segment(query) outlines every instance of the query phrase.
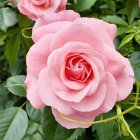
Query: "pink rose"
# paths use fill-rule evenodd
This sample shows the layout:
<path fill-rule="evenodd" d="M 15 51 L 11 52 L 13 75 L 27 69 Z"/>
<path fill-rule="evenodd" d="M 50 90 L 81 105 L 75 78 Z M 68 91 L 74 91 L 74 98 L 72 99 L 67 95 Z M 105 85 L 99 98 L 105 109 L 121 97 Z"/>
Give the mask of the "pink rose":
<path fill-rule="evenodd" d="M 67 8 L 65 7 L 67 2 L 67 0 L 18 0 L 18 7 L 19 11 L 30 18 L 30 19 L 35 20 L 40 17 L 46 14 L 46 13 L 57 12 L 61 10 L 63 10 Z"/>
<path fill-rule="evenodd" d="M 69 118 L 79 121 L 85 122 L 94 121 L 95 117 L 103 113 L 110 111 L 114 106 L 116 102 L 125 99 L 130 93 L 132 89 L 134 80 L 134 74 L 129 61 L 118 52 L 115 49 L 113 41 L 116 31 L 116 26 L 112 24 L 109 24 L 101 20 L 93 18 L 79 18 L 79 15 L 71 11 L 64 11 L 57 14 L 50 14 L 43 18 L 37 20 L 36 24 L 34 27 L 32 36 L 35 43 L 31 48 L 27 55 L 27 77 L 25 82 L 27 87 L 27 97 L 35 108 L 41 108 L 45 106 L 51 106 L 54 117 L 61 125 L 67 128 L 77 128 L 79 127 L 86 128 L 91 125 L 84 125 L 71 122 L 63 119 L 60 115 L 61 114 Z"/>

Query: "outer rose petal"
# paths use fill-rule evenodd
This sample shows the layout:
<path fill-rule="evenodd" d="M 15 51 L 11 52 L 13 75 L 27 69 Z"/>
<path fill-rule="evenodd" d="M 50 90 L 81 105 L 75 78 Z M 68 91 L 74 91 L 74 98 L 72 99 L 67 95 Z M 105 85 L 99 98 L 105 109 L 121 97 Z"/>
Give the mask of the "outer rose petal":
<path fill-rule="evenodd" d="M 134 80 L 135 82 L 134 77 L 134 72 L 130 63 L 128 59 L 124 58 L 125 60 L 125 65 L 126 63 L 125 68 L 116 78 L 115 76 L 117 84 L 119 92 L 118 90 L 118 99 L 117 99 L 118 101 L 123 100 L 129 95 L 133 88 Z"/>
<path fill-rule="evenodd" d="M 80 18 L 80 17 L 79 13 L 75 13 L 74 11 L 70 10 L 63 10 L 65 11 L 60 11 L 60 12 L 56 14 L 57 13 L 50 13 L 45 15 L 37 20 L 33 28 L 33 32 L 38 28 L 44 25 L 47 25 L 51 23 L 62 21 L 73 21 L 78 18 Z"/>
<path fill-rule="evenodd" d="M 37 79 L 30 75 L 28 75 L 26 79 L 25 83 L 27 87 L 27 99 L 30 100 L 31 103 L 33 107 L 35 107 L 37 109 L 43 108 L 45 105 L 41 100 L 39 94 L 38 88 L 38 84 Z"/>
<path fill-rule="evenodd" d="M 124 99 L 129 95 L 132 90 L 134 81 L 134 73 L 131 65 L 128 59 L 127 59 L 120 54 L 118 53 L 120 52 L 114 51 L 116 50 L 110 48 L 106 45 L 105 45 L 103 53 L 104 53 L 104 54 L 107 58 L 109 63 L 108 64 L 108 71 L 112 73 L 114 76 L 116 80 L 118 88 L 118 98 L 117 100 L 119 101 Z M 110 57 L 111 56 L 113 57 Z"/>
<path fill-rule="evenodd" d="M 18 8 L 20 12 L 26 15 L 28 15 L 26 16 L 33 20 L 37 19 L 38 18 L 37 15 L 36 15 L 28 10 L 30 5 L 28 4 L 30 3 L 25 3 L 24 0 L 19 0 L 18 3 Z"/>
<path fill-rule="evenodd" d="M 104 44 L 103 55 L 106 56 L 106 57 L 108 61 L 107 71 L 111 72 L 114 76 L 115 76 L 119 75 L 120 71 L 121 73 L 122 71 L 125 67 L 125 61 L 124 63 L 125 58 L 118 52 L 112 48 L 111 48 L 106 44 Z"/>
<path fill-rule="evenodd" d="M 83 43 L 88 44 L 92 47 L 93 50 L 98 52 L 102 52 L 103 48 L 101 47 L 103 47 L 103 43 L 94 32 L 93 28 L 89 25 L 80 23 L 72 23 L 71 25 L 63 26 L 65 27 L 60 30 L 60 31 L 56 33 L 52 41 L 51 45 L 51 49 L 52 51 L 58 48 L 61 48 L 65 44 L 69 42 L 79 42 Z"/>
<path fill-rule="evenodd" d="M 96 110 L 92 112 L 94 116 L 97 116 L 103 113 L 105 113 L 111 110 L 114 106 L 116 102 L 118 97 L 117 98 L 118 94 L 118 89 L 116 81 L 113 76 L 112 74 L 108 73 L 106 73 L 106 82 L 105 82 L 107 90 L 105 99 L 100 107 L 101 108 L 99 108 Z"/>
<path fill-rule="evenodd" d="M 117 30 L 117 29 L 116 25 L 107 23 L 108 22 L 105 22 L 102 20 L 97 19 L 93 18 L 80 18 L 74 21 L 76 23 L 80 23 L 88 25 L 92 27 L 94 31 L 94 34 L 102 40 L 103 40 L 103 42 L 108 44 L 114 48 L 114 43 L 113 45 L 112 39 L 113 41 Z M 99 30 L 100 28 L 100 32 Z"/>
<path fill-rule="evenodd" d="M 52 112 L 55 117 L 56 121 L 57 121 L 64 127 L 68 129 L 77 128 L 86 128 L 90 127 L 91 124 L 85 125 L 74 123 L 66 120 L 61 117 L 59 112 L 53 108 L 52 107 Z M 79 121 L 84 122 L 90 122 L 94 121 L 95 117 L 96 116 L 92 116 L 88 114 L 88 115 L 87 117 L 85 113 L 76 112 L 76 113 L 66 116 L 68 118 Z"/>
<path fill-rule="evenodd" d="M 26 58 L 27 68 L 27 72 L 29 72 L 36 77 L 38 77 L 39 72 L 46 66 L 47 66 L 47 59 L 50 53 L 50 48 L 49 50 L 50 45 L 53 35 L 46 35 L 44 36 L 36 43 L 31 47 L 29 52 L 28 53 Z"/>
<path fill-rule="evenodd" d="M 40 39 L 45 35 L 50 34 L 54 34 L 58 31 L 63 27 L 66 25 L 70 24 L 71 22 L 66 21 L 60 22 L 61 21 L 57 22 L 51 23 L 47 25 L 44 25 L 43 27 L 43 25 L 35 30 L 32 35 L 32 38 L 34 42 L 36 42 Z"/>
<path fill-rule="evenodd" d="M 79 23 L 79 21 L 82 22 L 89 24 L 90 24 L 92 27 L 94 23 L 98 23 L 103 27 L 106 29 L 109 34 L 111 39 L 114 40 L 116 32 L 117 32 L 117 28 L 116 25 L 112 24 L 110 24 L 102 20 L 94 18 L 79 18 L 76 22 L 78 21 Z"/>
<path fill-rule="evenodd" d="M 118 90 L 117 84 L 115 78 L 111 75 L 113 74 L 107 73 L 106 74 L 106 83 L 107 91 L 105 99 L 101 107 L 101 108 L 103 111 L 103 113 L 105 113 L 111 110 L 114 106 L 117 100 L 117 96 Z"/>

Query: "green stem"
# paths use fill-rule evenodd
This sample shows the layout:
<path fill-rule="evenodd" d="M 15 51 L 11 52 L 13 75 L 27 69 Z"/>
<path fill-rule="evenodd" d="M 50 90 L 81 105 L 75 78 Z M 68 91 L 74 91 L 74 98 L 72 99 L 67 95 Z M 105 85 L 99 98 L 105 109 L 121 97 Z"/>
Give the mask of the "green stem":
<path fill-rule="evenodd" d="M 101 114 L 101 119 L 99 120 L 103 120 L 103 114 Z"/>
<path fill-rule="evenodd" d="M 134 140 L 138 140 L 137 139 L 134 135 L 130 129 L 129 125 L 128 124 L 125 120 L 123 115 L 118 118 L 118 122 L 121 122 L 125 127 L 127 131 L 132 137 Z M 118 115 L 119 114 L 123 113 L 122 112 L 122 111 L 119 105 L 116 105 Z"/>
<path fill-rule="evenodd" d="M 19 107 L 22 108 L 25 106 L 23 105 L 27 105 L 25 104 L 29 101 L 27 100 Z"/>
<path fill-rule="evenodd" d="M 138 140 L 137 139 L 132 132 L 128 126 L 127 122 L 125 121 L 123 121 L 124 124 L 126 128 L 129 133 L 133 138 L 134 140 Z"/>
<path fill-rule="evenodd" d="M 129 108 L 120 114 L 117 115 L 110 118 L 104 119 L 99 121 L 89 122 L 82 122 L 75 120 L 71 119 L 67 117 L 62 114 L 60 114 L 60 116 L 61 118 L 70 122 L 76 123 L 79 124 L 87 125 L 88 124 L 96 124 L 103 123 L 117 119 L 121 116 L 130 112 L 136 108 L 136 106 L 133 106 Z"/>
<path fill-rule="evenodd" d="M 139 98 L 139 94 L 140 90 L 139 92 L 140 88 L 140 85 L 138 81 L 136 81 L 136 87 L 137 85 L 136 92 L 136 97 L 135 101 L 134 106 L 137 106 Z"/>
<path fill-rule="evenodd" d="M 140 109 L 140 106 L 136 106 L 137 109 Z"/>
<path fill-rule="evenodd" d="M 30 27 L 22 29 L 22 36 L 28 39 L 32 39 L 32 37 L 28 36 L 24 33 L 27 29 L 28 30 L 32 29 L 32 27 Z"/>

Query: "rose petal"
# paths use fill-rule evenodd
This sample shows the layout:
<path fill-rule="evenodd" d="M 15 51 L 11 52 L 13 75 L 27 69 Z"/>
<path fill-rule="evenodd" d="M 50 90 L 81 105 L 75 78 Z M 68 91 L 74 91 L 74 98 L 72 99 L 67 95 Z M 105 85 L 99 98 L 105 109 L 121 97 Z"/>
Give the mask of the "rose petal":
<path fill-rule="evenodd" d="M 70 24 L 71 23 L 67 21 L 59 22 L 61 21 L 57 22 L 51 23 L 50 24 L 42 26 L 36 29 L 32 34 L 32 38 L 34 42 L 36 42 L 40 39 L 45 35 L 49 34 L 53 34 L 57 32 L 59 30 L 66 25 Z"/>
<path fill-rule="evenodd" d="M 72 122 L 69 121 L 64 119 L 61 117 L 59 112 L 53 108 L 52 107 L 52 112 L 56 120 L 57 121 L 64 127 L 68 129 L 77 128 L 86 128 L 90 127 L 91 124 L 80 124 Z M 89 116 L 83 115 L 84 113 L 83 114 L 81 113 L 76 112 L 76 113 L 66 116 L 68 118 L 79 121 L 84 122 L 90 122 L 94 121 L 95 117 L 93 116 Z"/>
<path fill-rule="evenodd" d="M 80 18 L 80 17 L 79 13 L 75 13 L 74 11 L 70 10 L 66 10 L 62 11 L 56 14 L 57 13 L 49 13 L 38 19 L 37 20 L 33 28 L 33 32 L 38 28 L 42 26 L 47 25 L 51 23 L 62 21 L 73 21 L 78 18 Z"/>
<path fill-rule="evenodd" d="M 43 37 L 31 47 L 28 53 L 26 58 L 27 68 L 27 72 L 29 72 L 36 77 L 38 77 L 39 72 L 46 66 L 47 66 L 47 59 L 50 53 L 50 48 L 49 50 L 51 39 L 52 41 L 53 35 L 46 35 Z"/>
<path fill-rule="evenodd" d="M 26 15 L 33 20 L 36 20 L 41 17 L 47 14 L 55 12 L 58 12 L 67 8 L 66 7 L 67 0 L 56 0 L 40 1 L 33 1 L 23 0 L 19 0 L 18 3 L 18 7 L 19 11 L 25 15 Z"/>
<path fill-rule="evenodd" d="M 103 55 L 105 55 L 107 57 L 108 63 L 107 71 L 111 72 L 114 76 L 120 75 L 118 74 L 121 73 L 125 67 L 125 64 L 124 59 L 125 59 L 120 53 L 115 50 L 111 48 L 106 44 L 104 44 L 104 48 Z"/>
<path fill-rule="evenodd" d="M 104 109 L 104 113 L 105 113 L 111 110 L 114 106 L 117 100 L 118 89 L 116 81 L 112 74 L 108 73 L 106 73 L 106 83 L 107 91 L 106 96 L 101 108 L 102 108 L 103 111 Z"/>
<path fill-rule="evenodd" d="M 102 105 L 97 110 L 93 111 L 93 115 L 96 116 L 97 116 L 103 113 L 109 112 L 114 106 L 117 100 L 118 93 L 118 89 L 117 85 L 116 80 L 115 80 L 113 75 L 109 73 L 106 73 L 106 82 L 105 82 L 107 90 L 105 100 L 104 100 Z"/>
<path fill-rule="evenodd" d="M 86 85 L 85 83 L 80 83 L 76 81 L 72 81 L 66 78 L 65 71 L 65 64 L 64 64 L 61 69 L 60 72 L 60 77 L 64 85 L 65 85 L 69 88 L 73 90 L 79 90 L 83 89 Z"/>
<path fill-rule="evenodd" d="M 78 111 L 83 112 L 88 112 L 93 111 L 99 108 L 102 104 L 105 98 L 106 94 L 106 88 L 105 84 L 103 84 L 97 89 L 96 93 L 95 93 L 91 96 L 87 96 L 82 100 L 80 102 L 76 103 L 73 102 L 69 104 L 72 108 Z"/>
<path fill-rule="evenodd" d="M 117 31 L 116 25 L 107 23 L 108 22 L 105 22 L 102 20 L 97 19 L 93 18 L 81 18 L 77 19 L 73 22 L 76 23 L 88 25 L 92 27 L 92 30 L 97 37 L 100 38 L 101 41 L 105 43 L 114 48 L 114 45 L 112 40 L 114 39 L 116 31 Z M 100 32 L 99 30 L 100 28 Z"/>
<path fill-rule="evenodd" d="M 67 3 L 67 0 L 61 0 L 61 2 L 58 8 L 58 12 L 59 11 L 67 9 L 65 7 Z"/>
<path fill-rule="evenodd" d="M 20 12 L 28 16 L 30 19 L 35 20 L 37 17 L 38 16 L 32 13 L 30 13 L 28 9 L 30 8 L 28 7 L 30 6 L 26 5 L 26 7 L 23 0 L 19 0 L 18 4 L 18 8 Z M 30 3 L 26 3 L 28 4 Z"/>
<path fill-rule="evenodd" d="M 44 107 L 46 105 L 41 101 L 38 91 L 38 83 L 37 79 L 30 75 L 27 75 L 25 82 L 25 83 L 27 87 L 27 98 L 31 103 L 34 108 L 39 109 Z"/>
<path fill-rule="evenodd" d="M 105 58 L 100 56 L 102 55 L 99 55 L 95 52 L 91 50 L 84 50 L 86 51 L 84 51 L 86 55 L 87 55 L 89 59 L 88 59 L 85 57 L 84 56 L 82 57 L 86 59 L 84 60 L 88 60 L 86 61 L 90 63 L 88 64 L 91 64 L 94 74 L 94 79 L 92 80 L 91 81 L 92 84 L 89 91 L 87 95 L 90 96 L 94 94 L 99 86 L 104 82 L 105 78 L 105 72 L 104 65 L 106 65 L 107 62 L 105 61 L 107 59 L 103 59 Z M 96 68 L 94 68 L 94 64 L 95 64 L 99 72 L 97 74 Z M 104 61 L 106 63 L 103 65 Z M 101 60 L 104 60 L 102 64 L 102 61 Z M 90 53 L 88 52 L 90 51 Z M 97 76 L 98 75 L 100 76 Z"/>
<path fill-rule="evenodd" d="M 134 73 L 131 65 L 128 59 L 124 58 L 125 60 L 125 69 L 122 71 L 121 72 L 118 76 L 115 77 L 116 79 L 117 84 L 119 92 L 118 90 L 118 99 L 116 100 L 120 101 L 125 99 L 131 92 L 133 88 L 134 81 L 135 81 L 134 77 Z"/>
<path fill-rule="evenodd" d="M 88 44 L 92 47 L 94 51 L 101 52 L 102 52 L 102 49 L 103 45 L 101 41 L 99 39 L 94 32 L 93 28 L 90 26 L 85 24 L 79 23 L 72 23 L 71 25 L 63 26 L 65 27 L 61 29 L 61 30 L 56 33 L 51 44 L 51 49 L 52 51 L 58 48 L 61 48 L 65 44 L 69 42 L 79 42 Z"/>
<path fill-rule="evenodd" d="M 129 60 L 124 57 L 118 52 L 113 49 L 109 48 L 109 46 L 108 45 L 104 45 L 107 47 L 104 47 L 104 51 L 103 52 L 106 57 L 107 57 L 108 61 L 108 70 L 111 74 L 112 73 L 116 80 L 118 87 L 118 101 L 125 99 L 130 93 L 131 92 L 133 88 L 134 78 L 134 73 L 131 65 L 129 61 Z"/>
<path fill-rule="evenodd" d="M 40 72 L 39 77 L 39 92 L 41 99 L 43 102 L 45 104 L 54 108 L 56 108 L 56 109 L 64 114 L 68 114 L 67 115 L 74 113 L 74 110 L 68 106 L 66 102 L 61 100 L 61 99 L 58 98 L 52 90 L 51 87 L 49 79 L 48 81 L 47 68 L 45 68 Z"/>

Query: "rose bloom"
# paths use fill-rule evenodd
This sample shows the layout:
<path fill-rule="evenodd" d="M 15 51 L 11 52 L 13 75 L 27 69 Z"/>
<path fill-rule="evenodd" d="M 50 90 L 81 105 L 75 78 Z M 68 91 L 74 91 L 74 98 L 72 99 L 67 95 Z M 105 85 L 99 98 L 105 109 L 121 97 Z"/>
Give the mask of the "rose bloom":
<path fill-rule="evenodd" d="M 65 8 L 67 1 L 68 0 L 18 0 L 18 8 L 21 13 L 29 17 L 30 19 L 35 20 L 40 17 L 47 13 L 55 12 L 59 12 L 58 11 L 66 9 L 66 6 Z"/>
<path fill-rule="evenodd" d="M 78 127 L 85 128 L 89 127 L 90 125 L 77 124 L 66 120 L 62 118 L 61 114 L 68 118 L 78 121 L 86 122 L 93 121 L 100 114 L 110 111 L 114 106 L 116 102 L 125 99 L 130 93 L 132 89 L 134 81 L 134 74 L 131 65 L 127 58 L 123 57 L 120 53 L 116 51 L 113 42 L 116 31 L 116 26 L 94 18 L 80 18 L 79 14 L 75 13 L 72 11 L 63 11 L 56 14 L 55 13 L 47 15 L 43 18 L 38 19 L 33 29 L 32 37 L 35 43 L 30 49 L 27 55 L 27 77 L 25 82 L 27 87 L 27 97 L 33 106 L 38 109 L 47 106 L 51 106 L 52 112 L 56 120 L 63 126 L 69 129 Z"/>

